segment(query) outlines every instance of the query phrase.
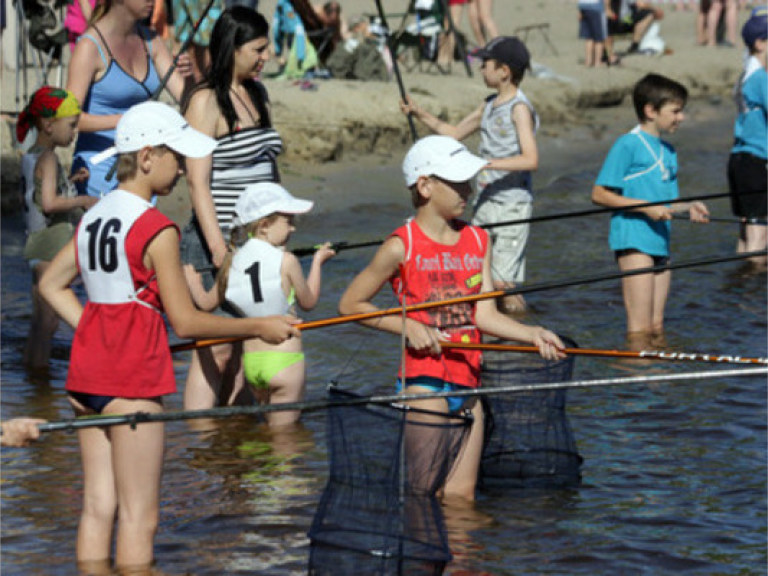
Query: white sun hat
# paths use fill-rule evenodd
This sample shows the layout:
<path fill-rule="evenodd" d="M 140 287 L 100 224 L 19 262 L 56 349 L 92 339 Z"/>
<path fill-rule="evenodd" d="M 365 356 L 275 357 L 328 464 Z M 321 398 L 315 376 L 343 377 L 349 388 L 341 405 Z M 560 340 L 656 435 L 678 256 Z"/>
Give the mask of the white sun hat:
<path fill-rule="evenodd" d="M 420 176 L 435 176 L 451 182 L 461 182 L 468 181 L 487 165 L 487 161 L 469 152 L 463 144 L 451 137 L 439 135 L 431 135 L 418 140 L 406 154 L 402 167 L 407 187 L 414 185 Z"/>
<path fill-rule="evenodd" d="M 237 226 L 247 224 L 258 220 L 274 213 L 293 214 L 302 214 L 310 211 L 315 203 L 311 201 L 297 198 L 293 196 L 284 188 L 278 184 L 269 182 L 262 182 L 248 185 L 235 203 L 234 211 L 236 216 L 233 225 Z"/>
<path fill-rule="evenodd" d="M 216 146 L 216 140 L 192 128 L 183 117 L 173 108 L 166 104 L 154 101 L 148 101 L 132 107 L 121 116 L 116 128 L 115 145 L 92 157 L 91 162 L 97 164 L 117 154 L 137 151 L 145 147 L 165 145 L 185 157 L 200 158 L 211 154 Z"/>

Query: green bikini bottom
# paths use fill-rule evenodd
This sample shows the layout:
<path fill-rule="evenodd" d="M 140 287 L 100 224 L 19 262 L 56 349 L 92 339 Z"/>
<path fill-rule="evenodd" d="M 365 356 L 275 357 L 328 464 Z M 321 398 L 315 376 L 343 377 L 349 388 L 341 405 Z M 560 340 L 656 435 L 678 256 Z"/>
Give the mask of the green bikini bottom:
<path fill-rule="evenodd" d="M 271 380 L 276 374 L 298 362 L 303 361 L 305 356 L 303 352 L 258 351 L 243 353 L 242 364 L 246 381 L 259 390 L 268 388 Z"/>

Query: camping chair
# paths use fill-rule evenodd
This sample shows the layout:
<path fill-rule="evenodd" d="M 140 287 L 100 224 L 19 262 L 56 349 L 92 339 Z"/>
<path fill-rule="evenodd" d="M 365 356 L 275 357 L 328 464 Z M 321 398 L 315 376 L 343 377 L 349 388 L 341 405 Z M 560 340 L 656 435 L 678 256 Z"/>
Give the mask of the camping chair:
<path fill-rule="evenodd" d="M 549 51 L 555 56 L 559 55 L 558 51 L 550 39 L 549 33 L 550 25 L 549 23 L 540 23 L 517 27 L 512 34 L 518 36 L 523 43 L 530 49 L 529 36 L 532 33 L 538 33 L 536 34 L 543 42 L 544 48 Z"/>
<path fill-rule="evenodd" d="M 450 69 L 442 67 L 437 61 L 441 46 L 450 33 L 454 33 L 456 40 L 455 50 L 456 54 L 451 55 L 453 60 L 458 54 L 458 59 L 464 62 L 468 76 L 472 76 L 467 54 L 465 37 L 455 28 L 448 9 L 446 0 L 409 0 L 409 7 L 403 16 L 399 29 L 393 33 L 391 42 L 395 53 L 394 57 L 405 59 L 404 64 L 409 71 L 417 68 L 421 71 L 428 71 L 435 68 L 441 73 L 446 74 L 450 73 Z M 448 29 L 443 28 L 447 14 Z M 412 18 L 413 22 L 407 22 Z"/>
<path fill-rule="evenodd" d="M 67 42 L 67 34 L 63 24 L 63 12 L 68 0 L 15 0 L 16 8 L 16 44 L 17 48 L 16 65 L 16 107 L 20 110 L 29 98 L 28 71 L 30 64 L 34 68 L 36 75 L 35 89 L 48 83 L 48 76 L 53 66 L 57 66 L 57 86 L 61 86 L 63 77 L 62 48 Z M 28 60 L 31 48 L 32 62 Z"/>

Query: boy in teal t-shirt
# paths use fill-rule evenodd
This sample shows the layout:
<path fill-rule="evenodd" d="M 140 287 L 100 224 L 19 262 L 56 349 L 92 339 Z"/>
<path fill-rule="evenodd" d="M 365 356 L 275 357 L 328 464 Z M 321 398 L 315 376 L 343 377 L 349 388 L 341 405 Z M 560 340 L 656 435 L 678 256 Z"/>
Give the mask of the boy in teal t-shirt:
<path fill-rule="evenodd" d="M 669 258 L 670 222 L 674 212 L 689 212 L 692 222 L 707 222 L 709 214 L 705 204 L 697 202 L 638 207 L 643 204 L 661 201 L 672 201 L 678 199 L 677 156 L 673 147 L 661 139 L 662 133 L 674 133 L 684 118 L 683 109 L 687 100 L 687 91 L 684 86 L 664 76 L 649 74 L 636 83 L 633 93 L 633 102 L 640 124 L 617 140 L 607 156 L 592 192 L 592 202 L 602 206 L 625 209 L 612 215 L 609 242 L 622 272 L 666 264 Z M 621 282 L 627 318 L 627 330 L 630 347 L 646 348 L 653 337 L 663 335 L 664 309 L 670 286 L 671 272 L 667 269 L 651 273 L 624 277 Z"/>

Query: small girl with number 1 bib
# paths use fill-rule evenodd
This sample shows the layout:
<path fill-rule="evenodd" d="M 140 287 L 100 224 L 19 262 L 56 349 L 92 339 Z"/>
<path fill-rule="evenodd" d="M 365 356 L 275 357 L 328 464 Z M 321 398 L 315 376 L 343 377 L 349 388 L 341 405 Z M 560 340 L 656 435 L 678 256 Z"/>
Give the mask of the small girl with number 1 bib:
<path fill-rule="evenodd" d="M 249 185 L 235 203 L 235 219 L 230 237 L 230 250 L 225 259 L 215 285 L 209 293 L 205 291 L 200 276 L 190 264 L 184 267 L 195 303 L 204 310 L 212 310 L 224 300 L 241 315 L 252 317 L 288 313 L 296 302 L 306 312 L 316 306 L 320 294 L 322 264 L 335 255 L 329 243 L 321 245 L 315 253 L 308 277 L 304 277 L 300 262 L 295 255 L 284 249 L 294 229 L 294 216 L 308 212 L 314 206 L 311 201 L 295 198 L 279 184 L 263 182 Z M 274 404 L 300 401 L 303 397 L 305 380 L 305 366 L 301 340 L 295 337 L 276 345 L 257 337 L 244 342 L 242 362 L 246 381 L 252 385 L 259 399 Z M 300 415 L 298 411 L 277 411 L 266 414 L 270 426 L 290 425 L 296 422 Z"/>

